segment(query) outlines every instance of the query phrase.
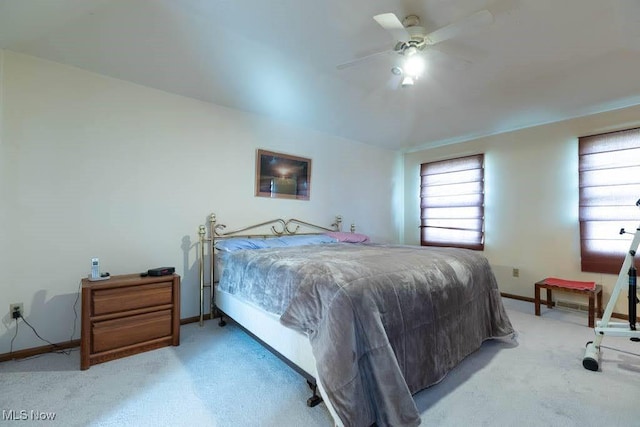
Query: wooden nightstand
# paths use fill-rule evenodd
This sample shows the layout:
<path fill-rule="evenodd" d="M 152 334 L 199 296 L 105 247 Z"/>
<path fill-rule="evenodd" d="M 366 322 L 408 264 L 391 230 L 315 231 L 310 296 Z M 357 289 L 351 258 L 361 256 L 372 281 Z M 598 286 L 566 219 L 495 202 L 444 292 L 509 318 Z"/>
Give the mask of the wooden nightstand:
<path fill-rule="evenodd" d="M 112 276 L 109 280 L 91 282 L 86 278 L 82 280 L 81 362 L 81 370 L 87 369 L 92 365 L 170 345 L 178 346 L 180 329 L 180 276 L 176 274 L 156 277 L 142 277 L 138 274 Z"/>

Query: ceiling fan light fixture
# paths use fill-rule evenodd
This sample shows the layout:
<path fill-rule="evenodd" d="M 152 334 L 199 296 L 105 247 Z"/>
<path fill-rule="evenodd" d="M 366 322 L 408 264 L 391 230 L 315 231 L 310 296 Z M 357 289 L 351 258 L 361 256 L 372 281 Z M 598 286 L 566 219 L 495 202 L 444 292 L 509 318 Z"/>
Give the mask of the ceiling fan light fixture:
<path fill-rule="evenodd" d="M 405 48 L 403 53 L 405 57 L 411 57 L 418 53 L 418 51 L 417 47 L 413 46 L 409 46 Z"/>
<path fill-rule="evenodd" d="M 403 79 L 401 85 L 403 88 L 406 87 L 413 86 L 415 82 L 415 80 L 412 76 L 406 75 Z"/>
<path fill-rule="evenodd" d="M 415 79 L 422 75 L 425 69 L 425 62 L 423 57 L 419 55 L 413 55 L 405 59 L 403 70 L 406 75 L 410 76 Z"/>

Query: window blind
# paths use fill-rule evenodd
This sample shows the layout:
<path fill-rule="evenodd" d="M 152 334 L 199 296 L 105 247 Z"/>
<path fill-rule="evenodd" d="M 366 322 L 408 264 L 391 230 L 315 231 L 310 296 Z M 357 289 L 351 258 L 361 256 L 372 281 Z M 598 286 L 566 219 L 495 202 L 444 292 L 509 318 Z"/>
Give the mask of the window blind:
<path fill-rule="evenodd" d="M 480 250 L 484 250 L 484 154 L 421 164 L 421 246 L 450 246 Z"/>
<path fill-rule="evenodd" d="M 640 196 L 640 128 L 579 138 L 579 213 L 581 248 L 581 271 L 618 274 L 631 241 L 630 235 L 620 235 L 619 230 L 624 227 L 626 231 L 634 232 L 640 223 L 640 209 L 635 205 Z"/>

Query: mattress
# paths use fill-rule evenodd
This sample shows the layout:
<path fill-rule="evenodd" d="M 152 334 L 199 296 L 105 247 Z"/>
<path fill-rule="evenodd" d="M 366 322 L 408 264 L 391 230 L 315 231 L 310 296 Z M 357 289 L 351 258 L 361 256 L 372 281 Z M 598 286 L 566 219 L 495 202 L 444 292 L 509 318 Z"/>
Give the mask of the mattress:
<path fill-rule="evenodd" d="M 232 295 L 275 316 L 292 331 L 308 337 L 315 366 L 316 377 L 323 386 L 324 398 L 329 401 L 336 420 L 346 425 L 413 426 L 421 422 L 411 394 L 442 380 L 446 373 L 472 352 L 478 349 L 484 340 L 511 334 L 513 330 L 504 309 L 493 273 L 482 253 L 463 249 L 366 244 L 362 245 L 337 243 L 318 245 L 239 251 L 226 255 L 224 272 L 219 283 L 220 290 Z M 287 337 L 275 337 L 283 352 L 297 351 Z M 300 362 L 309 374 L 314 371 L 308 360 Z"/>

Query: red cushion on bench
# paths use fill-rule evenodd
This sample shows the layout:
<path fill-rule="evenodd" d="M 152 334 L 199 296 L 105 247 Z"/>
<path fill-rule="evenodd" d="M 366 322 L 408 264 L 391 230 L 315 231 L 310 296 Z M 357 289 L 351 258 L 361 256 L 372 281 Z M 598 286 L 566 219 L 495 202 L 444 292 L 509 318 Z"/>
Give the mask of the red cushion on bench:
<path fill-rule="evenodd" d="M 550 277 L 543 280 L 544 284 L 566 288 L 576 289 L 595 290 L 596 282 L 584 281 L 575 281 L 562 279 L 558 278 Z"/>

